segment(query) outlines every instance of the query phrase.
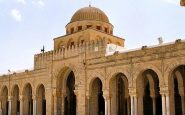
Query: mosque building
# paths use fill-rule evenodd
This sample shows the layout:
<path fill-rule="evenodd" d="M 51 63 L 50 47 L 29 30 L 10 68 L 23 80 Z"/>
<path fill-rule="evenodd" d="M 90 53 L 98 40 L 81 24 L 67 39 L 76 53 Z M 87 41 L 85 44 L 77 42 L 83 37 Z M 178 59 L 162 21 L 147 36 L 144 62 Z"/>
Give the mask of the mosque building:
<path fill-rule="evenodd" d="M 125 39 L 114 35 L 114 27 L 109 20 L 108 16 L 101 10 L 94 7 L 91 6 L 82 8 L 75 12 L 70 21 L 66 26 L 66 35 L 54 38 L 54 48 L 52 51 L 44 52 L 34 55 L 34 69 L 21 72 L 11 72 L 8 74 L 0 76 L 0 115 L 185 115 L 185 41 L 180 39 L 175 40 L 174 42 L 166 43 L 159 42 L 160 44 L 153 46 L 143 46 L 134 50 L 125 50 L 124 45 Z"/>

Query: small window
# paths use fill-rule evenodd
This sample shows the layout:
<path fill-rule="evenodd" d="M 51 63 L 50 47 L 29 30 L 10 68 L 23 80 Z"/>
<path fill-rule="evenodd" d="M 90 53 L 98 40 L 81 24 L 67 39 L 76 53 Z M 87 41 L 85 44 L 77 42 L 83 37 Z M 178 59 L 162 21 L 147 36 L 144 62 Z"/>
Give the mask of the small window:
<path fill-rule="evenodd" d="M 71 33 L 74 33 L 74 28 L 71 28 Z"/>
<path fill-rule="evenodd" d="M 82 30 L 82 26 L 78 26 L 78 31 Z"/>
<path fill-rule="evenodd" d="M 96 28 L 97 30 L 101 30 L 101 26 L 96 26 Z"/>
<path fill-rule="evenodd" d="M 81 40 L 81 44 L 85 43 L 84 42 L 84 40 Z"/>
<path fill-rule="evenodd" d="M 92 25 L 87 25 L 87 29 L 88 28 L 92 27 Z"/>
<path fill-rule="evenodd" d="M 113 31 L 111 29 L 110 34 L 113 34 Z"/>
<path fill-rule="evenodd" d="M 108 33 L 108 28 L 105 28 L 105 32 Z"/>

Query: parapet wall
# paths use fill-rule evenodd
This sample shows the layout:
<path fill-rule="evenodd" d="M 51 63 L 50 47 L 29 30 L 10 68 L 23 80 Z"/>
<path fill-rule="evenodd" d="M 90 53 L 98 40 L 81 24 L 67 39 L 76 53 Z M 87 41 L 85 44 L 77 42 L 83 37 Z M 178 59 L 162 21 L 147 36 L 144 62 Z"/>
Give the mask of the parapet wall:
<path fill-rule="evenodd" d="M 106 49 L 106 43 L 105 39 L 99 39 L 101 40 L 92 41 L 83 43 L 83 44 L 76 45 L 68 48 L 63 48 L 56 50 L 46 52 L 38 54 L 37 53 L 34 57 L 34 69 L 42 69 L 47 67 L 47 63 L 50 61 L 61 60 L 66 60 L 72 58 L 78 58 L 80 54 L 81 55 L 86 54 L 86 58 L 89 59 L 100 57 L 105 55 Z"/>

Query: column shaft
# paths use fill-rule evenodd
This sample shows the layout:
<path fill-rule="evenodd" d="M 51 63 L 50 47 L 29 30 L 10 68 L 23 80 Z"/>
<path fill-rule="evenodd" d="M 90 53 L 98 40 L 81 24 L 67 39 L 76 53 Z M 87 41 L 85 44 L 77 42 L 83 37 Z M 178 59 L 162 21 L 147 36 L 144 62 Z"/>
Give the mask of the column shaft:
<path fill-rule="evenodd" d="M 8 115 L 11 115 L 11 107 L 12 103 L 11 99 L 7 102 L 9 103 L 8 108 Z"/>
<path fill-rule="evenodd" d="M 37 103 L 36 99 L 33 99 L 33 114 L 36 115 L 37 115 L 37 109 L 36 111 L 37 106 L 36 108 Z"/>
<path fill-rule="evenodd" d="M 20 100 L 20 115 L 23 115 L 23 100 Z"/>
<path fill-rule="evenodd" d="M 162 94 L 162 115 L 166 115 L 166 98 L 164 94 Z"/>
<path fill-rule="evenodd" d="M 134 115 L 134 100 L 133 96 L 130 96 L 131 102 L 131 115 Z"/>
<path fill-rule="evenodd" d="M 108 115 L 107 107 L 108 109 L 107 104 L 107 99 L 105 99 L 105 115 Z"/>
<path fill-rule="evenodd" d="M 134 96 L 134 109 L 135 111 L 134 110 L 134 115 L 137 115 L 137 96 Z"/>
<path fill-rule="evenodd" d="M 169 95 L 166 95 L 166 115 L 170 115 L 170 104 Z"/>
<path fill-rule="evenodd" d="M 111 108 L 111 103 L 109 102 L 111 102 L 109 97 L 108 102 L 108 115 L 111 115 L 111 110 L 110 112 Z"/>

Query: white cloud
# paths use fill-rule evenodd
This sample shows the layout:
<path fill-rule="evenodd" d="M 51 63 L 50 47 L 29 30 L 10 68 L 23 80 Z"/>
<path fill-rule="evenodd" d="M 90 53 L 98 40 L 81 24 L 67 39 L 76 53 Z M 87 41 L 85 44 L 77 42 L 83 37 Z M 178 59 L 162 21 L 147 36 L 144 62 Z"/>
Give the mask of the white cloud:
<path fill-rule="evenodd" d="M 180 0 L 163 0 L 164 2 L 175 5 L 179 5 L 180 4 Z"/>
<path fill-rule="evenodd" d="M 19 10 L 15 9 L 12 9 L 11 11 L 11 15 L 15 20 L 19 22 L 22 21 L 22 16 Z"/>
<path fill-rule="evenodd" d="M 42 0 L 35 0 L 37 1 L 33 1 L 33 4 L 37 5 L 41 7 L 45 6 L 45 2 Z"/>
<path fill-rule="evenodd" d="M 26 4 L 26 1 L 24 0 L 17 0 L 19 3 Z"/>

